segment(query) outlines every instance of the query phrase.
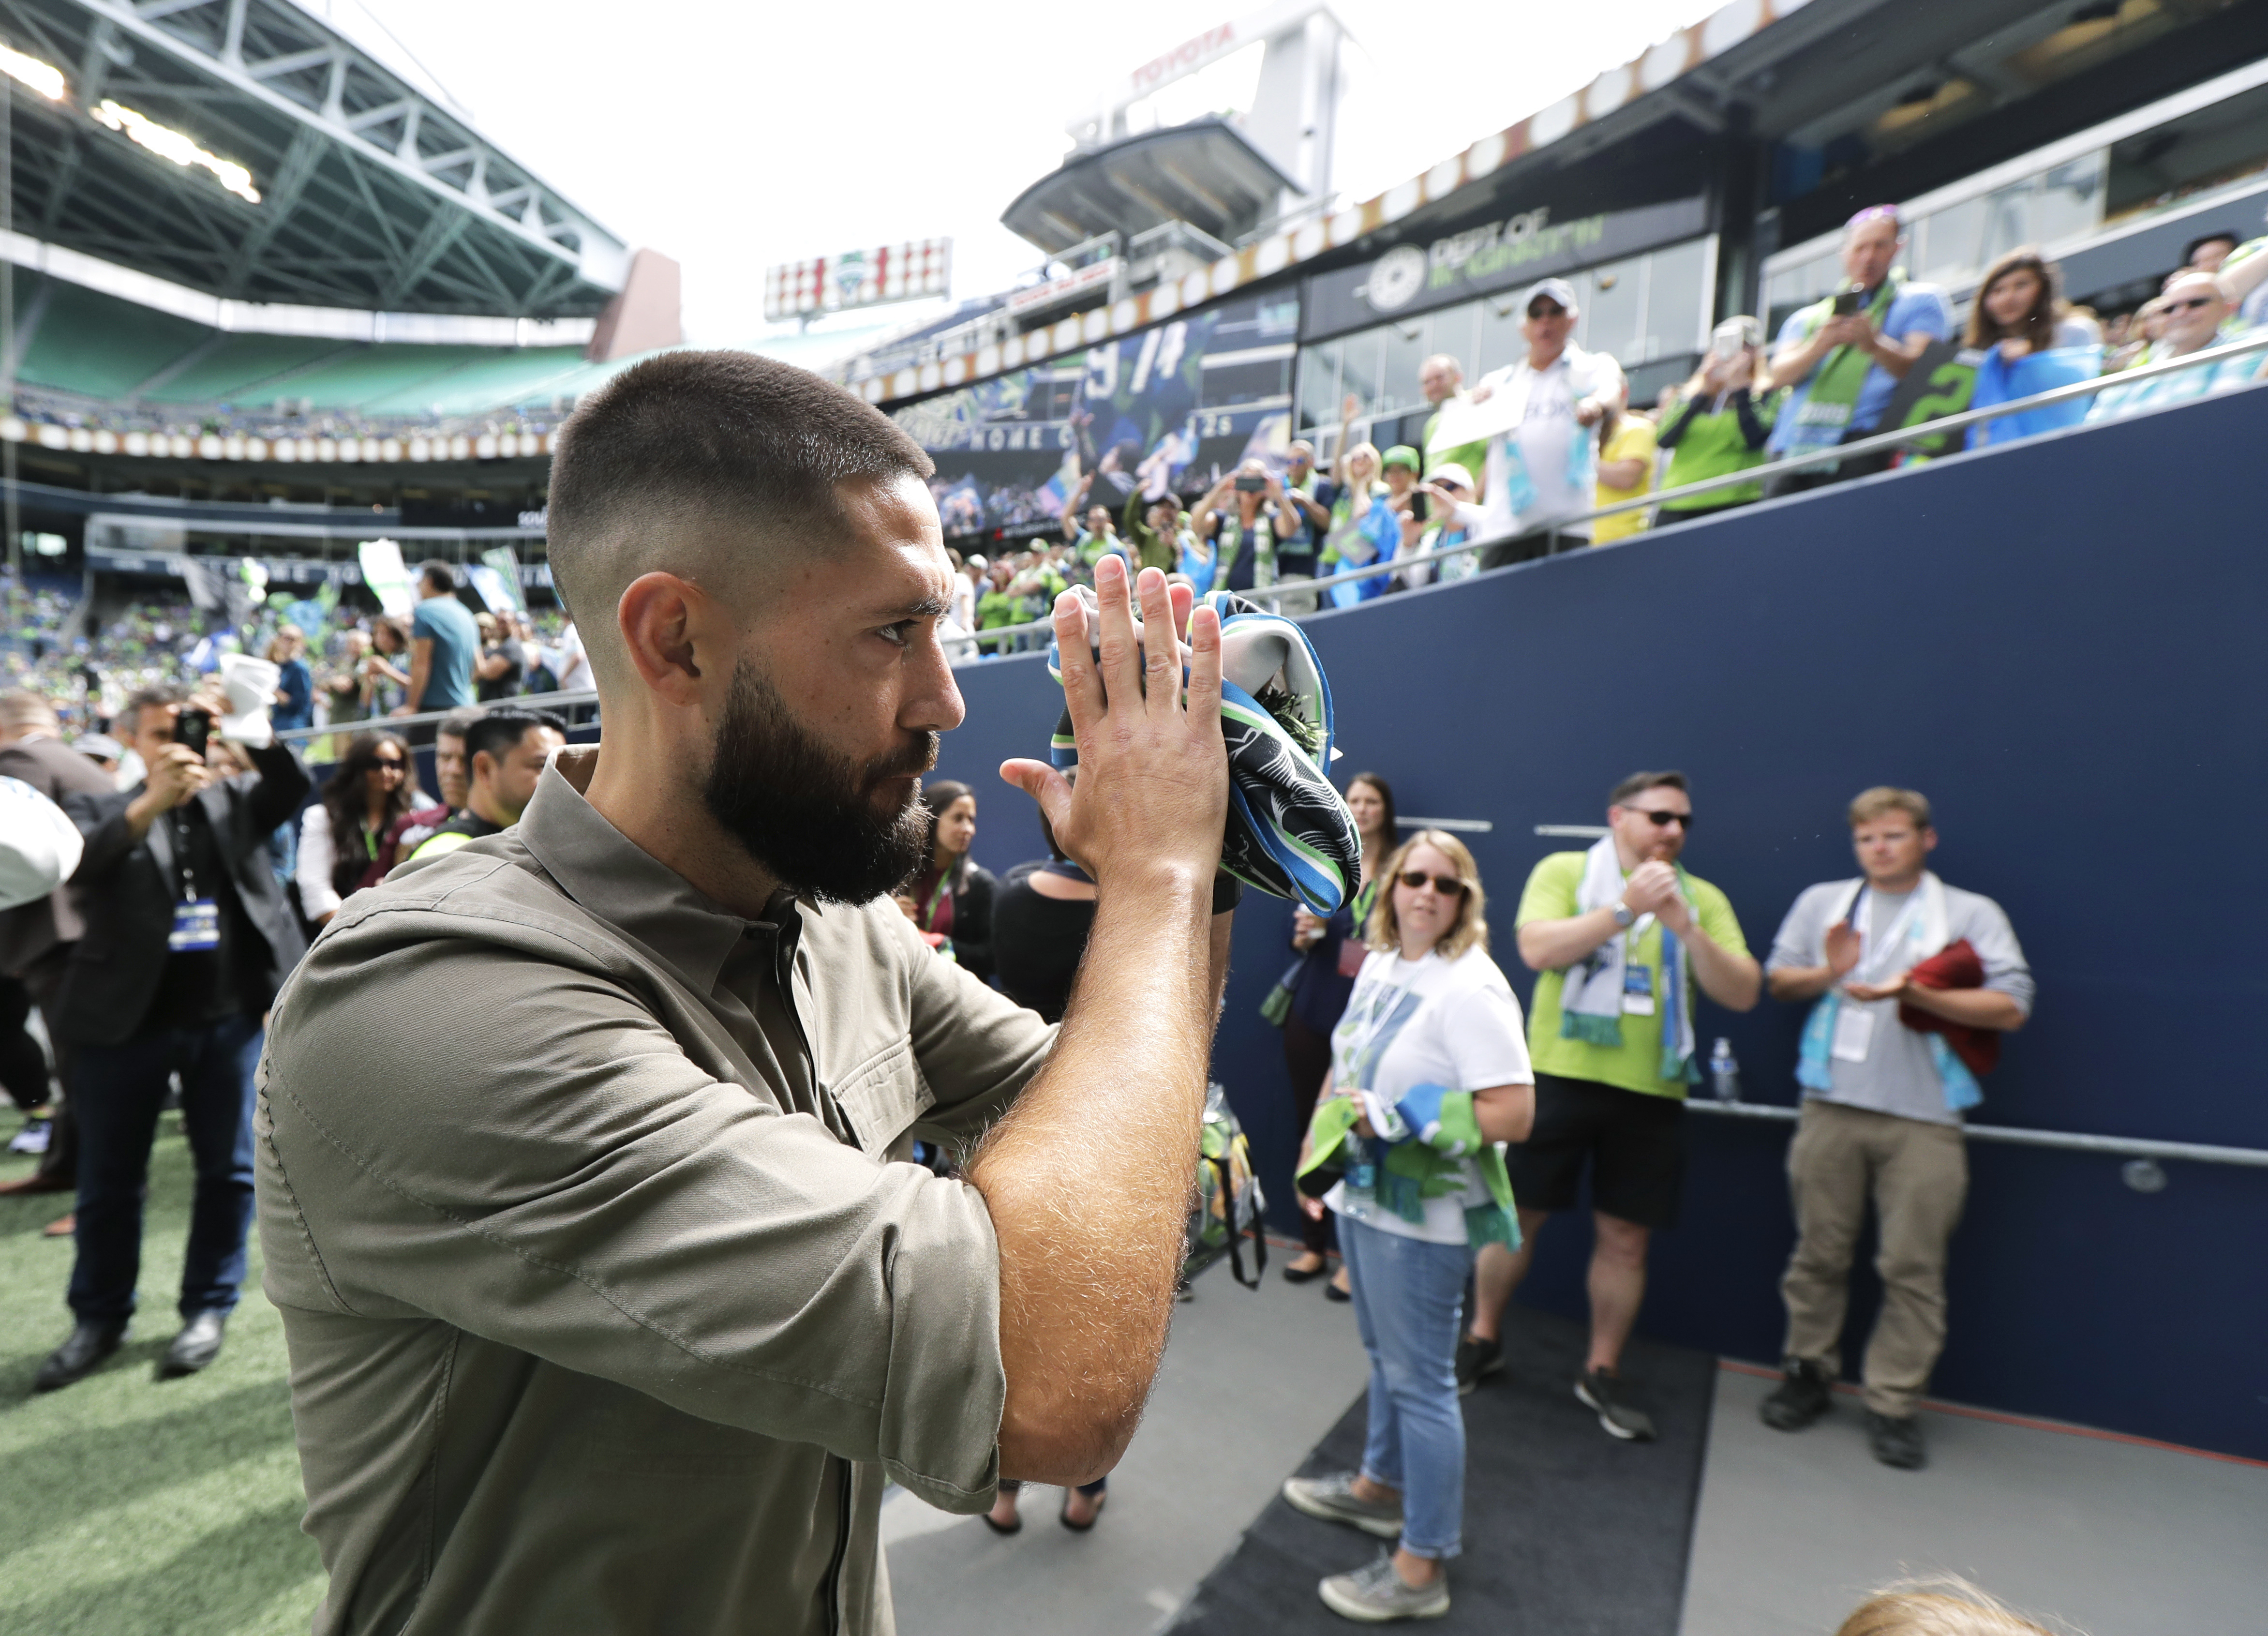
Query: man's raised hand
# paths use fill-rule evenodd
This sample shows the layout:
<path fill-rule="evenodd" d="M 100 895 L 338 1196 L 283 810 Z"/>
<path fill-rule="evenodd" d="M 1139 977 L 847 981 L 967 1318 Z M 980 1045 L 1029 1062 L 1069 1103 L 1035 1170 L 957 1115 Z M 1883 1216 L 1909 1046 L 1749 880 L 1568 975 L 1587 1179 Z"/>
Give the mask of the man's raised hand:
<path fill-rule="evenodd" d="M 1096 567 L 1100 652 L 1090 650 L 1083 608 L 1071 593 L 1057 599 L 1054 623 L 1066 703 L 1081 768 L 1076 789 L 1050 766 L 1025 759 L 1003 763 L 1002 777 L 1037 800 L 1063 850 L 1103 884 L 1142 872 L 1209 882 L 1219 858 L 1226 817 L 1228 776 L 1219 716 L 1221 662 L 1219 615 L 1207 607 L 1191 611 L 1188 587 L 1168 587 L 1160 570 L 1145 568 L 1130 588 L 1123 559 L 1111 555 Z M 1130 588 L 1139 594 L 1144 621 L 1138 636 Z M 1174 634 L 1186 619 L 1190 633 L 1186 648 Z"/>

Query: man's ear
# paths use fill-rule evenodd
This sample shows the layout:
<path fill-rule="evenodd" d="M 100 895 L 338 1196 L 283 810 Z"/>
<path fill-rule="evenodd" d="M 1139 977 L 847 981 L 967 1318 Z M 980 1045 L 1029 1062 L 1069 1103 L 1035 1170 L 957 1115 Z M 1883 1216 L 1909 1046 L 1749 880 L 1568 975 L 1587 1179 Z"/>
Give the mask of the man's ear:
<path fill-rule="evenodd" d="M 1938 844 L 1939 837 L 1933 826 L 1924 825 L 1921 831 L 1920 839 L 1925 851 L 1933 851 Z"/>
<path fill-rule="evenodd" d="M 703 674 L 694 639 L 695 628 L 710 601 L 698 587 L 672 574 L 655 571 L 637 578 L 623 592 L 617 607 L 617 626 L 630 665 L 644 685 L 668 703 L 682 706 L 696 703 Z"/>

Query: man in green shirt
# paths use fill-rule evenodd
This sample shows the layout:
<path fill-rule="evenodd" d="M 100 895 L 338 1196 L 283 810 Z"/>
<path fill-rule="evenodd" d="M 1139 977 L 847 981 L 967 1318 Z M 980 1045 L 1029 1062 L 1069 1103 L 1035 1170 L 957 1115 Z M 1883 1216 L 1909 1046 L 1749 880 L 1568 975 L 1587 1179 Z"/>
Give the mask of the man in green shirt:
<path fill-rule="evenodd" d="M 1682 1115 L 1688 1085 L 1697 1080 L 1694 991 L 1728 1008 L 1745 1012 L 1757 1004 L 1763 978 L 1725 894 L 1678 863 L 1694 817 L 1687 781 L 1682 772 L 1633 773 L 1609 792 L 1609 833 L 1587 852 L 1556 852 L 1539 862 L 1527 883 L 1515 920 L 1520 955 L 1538 975 L 1529 1008 L 1530 1053 L 1536 1072 L 1537 1110 L 1532 1136 L 1507 1156 L 1520 1211 L 1522 1248 L 1483 1251 L 1477 1263 L 1475 1313 L 1457 1361 L 1462 1387 L 1499 1367 L 1502 1310 L 1527 1271 L 1545 1219 L 1574 1205 L 1586 1160 L 1591 1164 L 1595 1236 L 1588 1279 L 1592 1335 L 1577 1395 L 1617 1439 L 1652 1439 L 1651 1419 L 1624 1398 L 1618 1360 L 1643 1299 L 1649 1234 L 1675 1224 L 1685 1161 Z"/>

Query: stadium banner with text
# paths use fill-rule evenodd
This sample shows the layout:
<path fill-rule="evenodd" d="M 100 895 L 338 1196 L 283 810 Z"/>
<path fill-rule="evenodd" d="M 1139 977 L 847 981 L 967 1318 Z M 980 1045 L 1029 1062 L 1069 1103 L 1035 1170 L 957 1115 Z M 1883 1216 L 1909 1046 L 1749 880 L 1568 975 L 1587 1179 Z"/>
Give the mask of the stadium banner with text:
<path fill-rule="evenodd" d="M 1152 499 L 1172 490 L 1191 498 L 1243 459 L 1258 456 L 1278 464 L 1289 436 L 1292 373 L 1299 321 L 1298 297 L 1287 291 L 1226 302 L 1127 336 L 898 409 L 892 416 L 937 462 L 932 487 L 948 538 L 990 534 L 1024 537 L 1057 531 L 1065 505 L 1091 473 L 1086 501 L 1105 505 L 1117 517 L 1137 487 Z"/>
<path fill-rule="evenodd" d="M 1377 324 L 1383 318 L 1420 313 L 1695 237 L 1707 230 L 1707 206 L 1703 198 L 1687 199 L 1574 217 L 1538 208 L 1420 244 L 1399 244 L 1370 262 L 1315 276 L 1302 282 L 1303 340 L 1318 340 Z"/>

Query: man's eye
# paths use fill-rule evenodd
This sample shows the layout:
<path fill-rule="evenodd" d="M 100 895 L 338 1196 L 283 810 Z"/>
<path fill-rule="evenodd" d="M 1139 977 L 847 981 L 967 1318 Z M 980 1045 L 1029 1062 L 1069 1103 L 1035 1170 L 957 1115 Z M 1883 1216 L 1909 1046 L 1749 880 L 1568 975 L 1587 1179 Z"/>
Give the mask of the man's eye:
<path fill-rule="evenodd" d="M 880 628 L 877 633 L 885 640 L 902 647 L 908 644 L 915 622 L 906 621 L 899 623 Z"/>

